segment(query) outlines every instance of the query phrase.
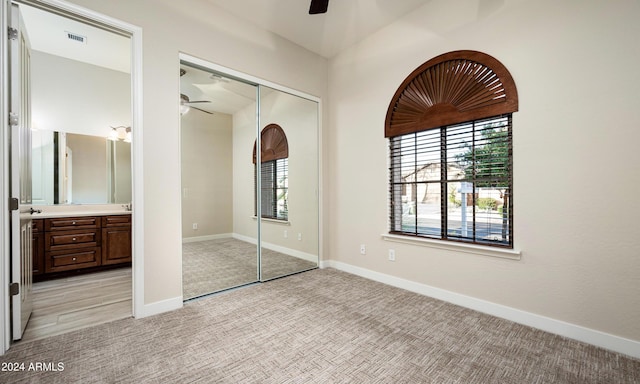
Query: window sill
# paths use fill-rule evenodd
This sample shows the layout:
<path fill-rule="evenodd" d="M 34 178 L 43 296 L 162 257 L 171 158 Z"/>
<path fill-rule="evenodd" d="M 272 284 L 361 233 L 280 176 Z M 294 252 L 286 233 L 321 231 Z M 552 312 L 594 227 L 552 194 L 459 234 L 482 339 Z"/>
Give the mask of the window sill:
<path fill-rule="evenodd" d="M 462 252 L 486 256 L 517 260 L 521 260 L 521 252 L 513 249 L 507 249 L 454 242 L 436 240 L 389 234 L 382 234 L 382 238 L 386 241 L 415 245 L 439 249 Z"/>
<path fill-rule="evenodd" d="M 261 221 L 263 222 L 267 222 L 284 225 L 291 225 L 289 220 L 282 220 L 266 218 L 262 218 Z M 254 220 L 257 220 L 257 216 L 252 216 L 253 221 Z"/>

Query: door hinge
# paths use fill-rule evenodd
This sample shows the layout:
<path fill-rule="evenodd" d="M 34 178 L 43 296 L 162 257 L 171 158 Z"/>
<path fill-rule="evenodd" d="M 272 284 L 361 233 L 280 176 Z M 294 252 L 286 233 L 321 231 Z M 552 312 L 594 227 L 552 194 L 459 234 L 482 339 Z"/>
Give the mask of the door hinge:
<path fill-rule="evenodd" d="M 8 36 L 9 40 L 16 40 L 18 37 L 18 30 L 14 28 L 9 27 L 8 30 Z"/>
<path fill-rule="evenodd" d="M 19 206 L 19 202 L 18 198 L 10 198 L 9 201 L 9 210 L 12 211 L 18 210 Z"/>
<path fill-rule="evenodd" d="M 9 289 L 10 296 L 14 296 L 19 294 L 19 283 L 15 283 L 15 282 L 10 284 Z"/>
<path fill-rule="evenodd" d="M 18 114 L 11 112 L 9 114 L 9 124 L 10 126 L 14 126 L 18 125 L 19 121 L 19 119 Z"/>

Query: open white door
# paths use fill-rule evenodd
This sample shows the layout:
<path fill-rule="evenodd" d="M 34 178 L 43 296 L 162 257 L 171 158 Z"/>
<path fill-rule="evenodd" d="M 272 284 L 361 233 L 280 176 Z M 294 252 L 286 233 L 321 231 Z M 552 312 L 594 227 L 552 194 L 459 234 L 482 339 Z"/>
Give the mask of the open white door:
<path fill-rule="evenodd" d="M 32 311 L 32 215 L 31 146 L 30 71 L 30 48 L 27 34 L 17 5 L 12 5 L 10 19 L 9 71 L 10 75 L 10 119 L 11 131 L 10 135 L 11 147 L 10 164 L 11 202 L 11 257 L 12 331 L 14 340 L 21 339 Z"/>

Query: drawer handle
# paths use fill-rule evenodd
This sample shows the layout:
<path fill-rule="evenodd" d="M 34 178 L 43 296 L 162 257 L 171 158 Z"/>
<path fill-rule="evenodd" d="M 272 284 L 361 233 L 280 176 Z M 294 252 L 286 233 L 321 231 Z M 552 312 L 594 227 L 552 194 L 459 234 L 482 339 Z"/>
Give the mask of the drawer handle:
<path fill-rule="evenodd" d="M 75 261 L 78 259 L 75 257 L 73 257 L 72 260 Z"/>
<path fill-rule="evenodd" d="M 73 220 L 72 225 L 75 225 L 76 223 L 76 221 L 74 221 Z"/>
<path fill-rule="evenodd" d="M 73 239 L 72 237 L 72 241 L 75 241 L 78 240 L 74 237 Z"/>

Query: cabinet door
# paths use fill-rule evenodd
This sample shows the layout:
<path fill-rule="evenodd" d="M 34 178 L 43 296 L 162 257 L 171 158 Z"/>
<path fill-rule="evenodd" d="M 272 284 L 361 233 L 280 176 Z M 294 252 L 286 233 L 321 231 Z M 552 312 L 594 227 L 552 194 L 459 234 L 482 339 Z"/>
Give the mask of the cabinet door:
<path fill-rule="evenodd" d="M 44 233 L 34 233 L 32 236 L 32 270 L 33 275 L 39 275 L 44 273 Z"/>
<path fill-rule="evenodd" d="M 32 226 L 32 272 L 34 276 L 44 273 L 45 268 L 44 261 L 44 219 L 34 219 Z"/>
<path fill-rule="evenodd" d="M 125 227 L 120 227 L 102 228 L 102 265 L 106 265 L 123 263 L 131 261 L 132 252 L 131 229 L 129 225 Z"/>

